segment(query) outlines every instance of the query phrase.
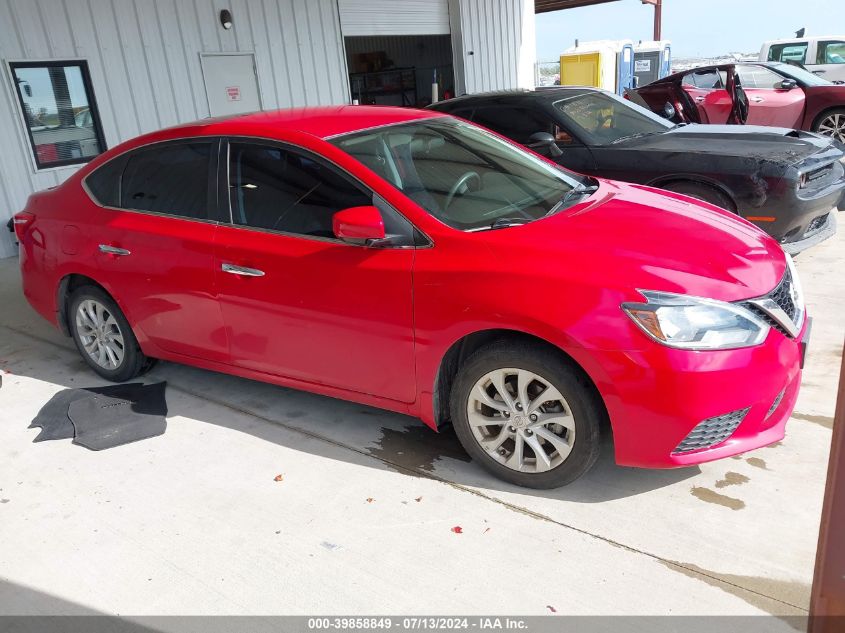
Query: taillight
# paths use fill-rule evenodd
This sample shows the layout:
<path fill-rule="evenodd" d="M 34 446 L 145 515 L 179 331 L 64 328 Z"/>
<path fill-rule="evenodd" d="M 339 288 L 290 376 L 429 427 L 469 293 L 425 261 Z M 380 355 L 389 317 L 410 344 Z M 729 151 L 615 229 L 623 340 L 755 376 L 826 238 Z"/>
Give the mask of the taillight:
<path fill-rule="evenodd" d="M 35 218 L 34 214 L 27 212 L 21 212 L 13 217 L 13 226 L 18 240 L 22 239 L 30 225 L 34 222 Z"/>

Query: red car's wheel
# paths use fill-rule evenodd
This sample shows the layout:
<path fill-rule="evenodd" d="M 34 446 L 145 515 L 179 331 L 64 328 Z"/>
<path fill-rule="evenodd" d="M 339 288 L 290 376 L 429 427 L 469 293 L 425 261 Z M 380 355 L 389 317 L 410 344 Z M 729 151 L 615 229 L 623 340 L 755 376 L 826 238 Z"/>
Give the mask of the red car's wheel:
<path fill-rule="evenodd" d="M 552 488 L 568 484 L 584 474 L 593 466 L 599 454 L 601 407 L 585 379 L 554 350 L 520 342 L 502 341 L 481 349 L 471 356 L 459 372 L 451 393 L 451 414 L 457 436 L 471 457 L 496 476 L 517 485 L 536 488 Z"/>
<path fill-rule="evenodd" d="M 817 119 L 813 126 L 813 131 L 823 135 L 830 136 L 845 144 L 845 109 L 836 109 L 824 113 Z"/>
<path fill-rule="evenodd" d="M 107 293 L 94 286 L 84 286 L 75 290 L 69 300 L 68 320 L 74 342 L 86 363 L 98 374 L 104 378 L 113 382 L 123 382 L 139 375 L 151 367 L 152 363 L 142 352 L 128 322 L 115 302 Z"/>

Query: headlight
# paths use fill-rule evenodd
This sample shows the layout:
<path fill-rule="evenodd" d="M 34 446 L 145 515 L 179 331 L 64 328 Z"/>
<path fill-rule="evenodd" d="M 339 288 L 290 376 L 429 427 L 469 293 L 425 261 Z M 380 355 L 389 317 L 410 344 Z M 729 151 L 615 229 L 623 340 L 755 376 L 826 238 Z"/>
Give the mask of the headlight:
<path fill-rule="evenodd" d="M 640 291 L 647 303 L 625 303 L 621 307 L 645 333 L 658 342 L 671 347 L 690 350 L 714 350 L 731 349 L 754 346 L 764 342 L 770 327 L 749 310 L 735 304 L 666 292 Z"/>

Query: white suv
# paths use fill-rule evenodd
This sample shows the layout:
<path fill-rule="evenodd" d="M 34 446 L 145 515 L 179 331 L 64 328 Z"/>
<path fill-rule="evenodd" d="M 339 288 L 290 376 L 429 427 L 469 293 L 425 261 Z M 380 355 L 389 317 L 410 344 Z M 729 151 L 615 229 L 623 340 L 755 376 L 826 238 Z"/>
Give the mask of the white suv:
<path fill-rule="evenodd" d="M 796 62 L 803 65 L 812 72 L 830 81 L 836 81 L 845 82 L 845 35 L 840 36 L 818 36 L 768 41 L 763 44 L 759 56 L 760 61 Z"/>

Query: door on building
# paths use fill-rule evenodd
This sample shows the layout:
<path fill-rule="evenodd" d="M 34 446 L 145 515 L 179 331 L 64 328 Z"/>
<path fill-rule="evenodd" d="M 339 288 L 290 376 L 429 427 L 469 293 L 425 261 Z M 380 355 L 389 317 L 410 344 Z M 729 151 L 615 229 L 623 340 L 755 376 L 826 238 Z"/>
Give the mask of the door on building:
<path fill-rule="evenodd" d="M 351 100 L 364 104 L 422 107 L 434 101 L 455 95 L 455 83 L 453 71 L 453 57 L 448 0 L 434 0 L 407 2 L 397 2 L 393 0 L 339 0 L 338 5 L 348 64 Z"/>
<path fill-rule="evenodd" d="M 262 109 L 254 55 L 250 53 L 224 53 L 222 54 L 201 54 L 201 61 L 204 80 L 209 105 L 210 117 L 223 116 L 257 111 Z"/>

